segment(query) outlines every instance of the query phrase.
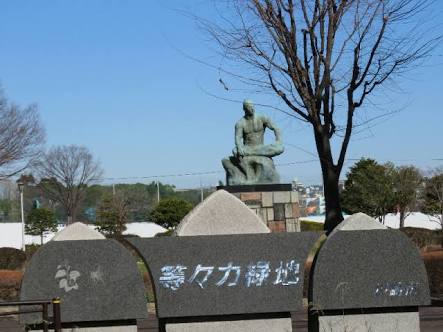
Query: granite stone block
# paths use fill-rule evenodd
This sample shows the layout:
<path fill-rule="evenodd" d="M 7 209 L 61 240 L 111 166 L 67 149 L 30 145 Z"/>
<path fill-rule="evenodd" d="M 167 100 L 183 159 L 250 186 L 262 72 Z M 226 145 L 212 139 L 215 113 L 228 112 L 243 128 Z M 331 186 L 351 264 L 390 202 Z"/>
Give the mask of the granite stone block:
<path fill-rule="evenodd" d="M 287 203 L 291 202 L 291 192 L 289 191 L 277 191 L 273 193 L 273 199 L 274 203 Z"/>
<path fill-rule="evenodd" d="M 286 219 L 286 231 L 289 232 L 296 232 L 300 230 L 297 230 L 296 220 L 292 218 L 288 218 L 290 219 Z"/>
<path fill-rule="evenodd" d="M 291 197 L 290 199 L 291 203 L 299 203 L 299 197 L 298 192 L 294 191 L 291 191 L 290 197 Z"/>
<path fill-rule="evenodd" d="M 232 321 L 205 322 L 185 323 L 177 323 L 167 324 L 166 328 L 166 332 L 224 332 L 228 331 L 233 332 L 292 332 L 291 318 L 273 318 L 271 319 L 238 320 Z"/>
<path fill-rule="evenodd" d="M 271 206 L 271 208 L 266 208 L 267 214 L 267 220 L 270 221 L 274 221 L 274 210 Z"/>
<path fill-rule="evenodd" d="M 331 315 L 318 317 L 321 327 L 320 331 L 337 332 L 349 331 L 356 332 L 418 332 L 420 331 L 419 316 L 418 312 L 400 312 L 396 313 L 363 314 L 345 315 Z"/>
<path fill-rule="evenodd" d="M 343 221 L 335 228 L 331 234 L 332 235 L 339 231 L 367 230 L 380 229 L 386 229 L 388 228 L 373 218 L 363 213 L 355 213 L 347 218 Z"/>
<path fill-rule="evenodd" d="M 261 204 L 261 193 L 259 192 L 250 192 L 248 193 L 240 193 L 240 200 L 244 202 L 252 202 L 256 203 Z"/>
<path fill-rule="evenodd" d="M 286 219 L 285 216 L 285 204 L 281 203 L 275 203 L 273 207 L 274 213 L 274 220 L 277 221 L 283 221 Z"/>
<path fill-rule="evenodd" d="M 292 205 L 291 203 L 288 203 L 284 204 L 285 213 L 285 217 L 286 219 L 291 218 L 293 218 L 293 212 Z"/>
<path fill-rule="evenodd" d="M 64 323 L 115 321 L 133 320 L 146 317 L 146 301 L 143 280 L 134 258 L 126 248 L 114 240 L 79 240 L 75 241 L 51 241 L 39 249 L 33 256 L 26 268 L 22 283 L 20 297 L 22 301 L 41 299 L 61 298 L 61 316 Z M 41 321 L 41 314 L 28 314 L 21 316 L 22 321 L 28 324 Z"/>
<path fill-rule="evenodd" d="M 272 233 L 278 233 L 285 232 L 286 230 L 286 222 L 284 221 L 269 221 L 268 224 L 268 226 Z"/>
<path fill-rule="evenodd" d="M 296 232 L 301 232 L 301 223 L 300 219 L 296 218 L 298 219 L 295 219 L 295 224 Z"/>
<path fill-rule="evenodd" d="M 273 193 L 271 192 L 262 192 L 262 206 L 265 207 L 272 207 L 274 202 L 273 201 Z"/>
<path fill-rule="evenodd" d="M 292 203 L 292 210 L 293 210 L 292 214 L 294 218 L 299 218 L 300 216 L 300 208 L 299 203 Z"/>
<path fill-rule="evenodd" d="M 262 221 L 266 226 L 267 224 L 267 209 L 265 208 L 260 208 L 259 211 L 259 216 Z"/>
<path fill-rule="evenodd" d="M 430 295 L 427 274 L 423 262 L 417 249 L 407 236 L 397 230 L 374 229 L 368 230 L 338 231 L 331 235 L 322 247 L 318 255 L 313 276 L 313 307 L 320 310 L 395 307 L 428 305 L 430 301 Z"/>
<path fill-rule="evenodd" d="M 51 241 L 57 241 L 78 240 L 88 240 L 105 239 L 105 236 L 96 230 L 92 229 L 85 224 L 80 222 L 76 222 L 69 225 L 60 231 L 55 234 Z"/>
<path fill-rule="evenodd" d="M 207 235 L 233 234 L 256 233 L 266 233 L 270 232 L 259 216 L 240 200 L 233 195 L 223 190 L 218 190 L 209 196 L 186 215 L 177 227 L 175 231 L 175 235 L 180 236 Z"/>
<path fill-rule="evenodd" d="M 159 318 L 202 316 L 215 316 L 239 314 L 250 314 L 288 312 L 302 308 L 303 268 L 309 251 L 320 234 L 312 232 L 302 233 L 258 234 L 154 238 L 146 239 L 135 238 L 128 240 L 143 257 L 152 275 L 156 294 L 156 310 Z"/>

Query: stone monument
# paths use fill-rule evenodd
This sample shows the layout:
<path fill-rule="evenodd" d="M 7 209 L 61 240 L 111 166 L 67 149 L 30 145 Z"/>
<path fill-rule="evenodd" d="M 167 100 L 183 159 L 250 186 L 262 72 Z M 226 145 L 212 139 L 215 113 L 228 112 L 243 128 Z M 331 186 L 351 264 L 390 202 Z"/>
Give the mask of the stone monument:
<path fill-rule="evenodd" d="M 334 332 L 347 331 L 364 332 L 368 331 L 375 332 L 393 331 L 412 332 L 420 332 L 418 307 L 431 304 L 427 273 L 423 262 L 417 249 L 407 236 L 397 230 L 390 230 L 365 214 L 357 213 L 346 219 L 331 233 L 317 255 L 311 276 L 309 321 L 310 331 L 329 331 Z"/>
<path fill-rule="evenodd" d="M 280 130 L 268 117 L 256 114 L 253 103 L 246 99 L 243 103 L 244 116 L 235 124 L 235 146 L 232 156 L 223 159 L 222 164 L 226 172 L 226 186 L 220 186 L 216 189 L 223 189 L 234 195 L 251 208 L 273 232 L 291 232 L 300 231 L 299 216 L 299 204 L 297 192 L 292 191 L 292 184 L 281 184 L 279 175 L 276 169 L 272 158 L 283 153 L 284 149 Z M 265 144 L 264 137 L 266 129 L 273 130 L 276 140 L 270 144 Z"/>
<path fill-rule="evenodd" d="M 143 280 L 133 256 L 123 245 L 114 240 L 107 240 L 102 234 L 82 223 L 78 222 L 68 226 L 54 236 L 52 240 L 43 246 L 35 253 L 27 264 L 21 287 L 20 299 L 25 301 L 58 297 L 61 299 L 61 317 L 63 331 L 100 332 L 137 332 L 136 320 L 146 318 L 147 312 Z M 19 318 L 32 330 L 41 331 L 41 315 L 36 313 L 23 315 Z"/>
<path fill-rule="evenodd" d="M 274 125 L 270 119 L 262 115 L 255 114 L 254 104 L 250 101 L 246 99 L 243 103 L 243 108 L 245 115 L 235 124 L 235 147 L 233 151 L 233 155 L 222 160 L 222 164 L 226 171 L 226 181 L 227 185 L 261 184 L 268 183 L 279 183 L 280 179 L 275 167 L 272 157 L 282 154 L 284 150 L 281 138 L 281 133 L 278 127 Z M 267 127 L 275 133 L 275 143 L 267 145 L 264 144 L 264 135 Z"/>
<path fill-rule="evenodd" d="M 166 237 L 147 239 L 138 238 L 129 240 L 143 258 L 152 276 L 156 298 L 156 309 L 161 331 L 172 332 L 183 332 L 187 331 L 200 332 L 206 331 L 219 332 L 229 331 L 238 332 L 250 331 L 261 332 L 277 332 L 292 331 L 290 312 L 303 310 L 303 293 L 304 267 L 309 251 L 322 233 L 304 232 L 302 233 L 256 234 L 239 234 L 200 236 Z"/>

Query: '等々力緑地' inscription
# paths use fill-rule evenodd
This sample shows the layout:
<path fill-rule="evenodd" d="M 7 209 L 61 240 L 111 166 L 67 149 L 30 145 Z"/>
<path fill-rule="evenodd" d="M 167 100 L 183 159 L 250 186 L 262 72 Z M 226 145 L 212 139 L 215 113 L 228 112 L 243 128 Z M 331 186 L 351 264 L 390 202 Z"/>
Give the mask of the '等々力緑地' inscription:
<path fill-rule="evenodd" d="M 321 233 L 306 232 L 302 233 L 285 233 L 176 237 L 145 239 L 129 239 L 130 243 L 137 249 L 144 259 L 153 278 L 157 305 L 157 313 L 159 318 L 240 314 L 273 313 L 294 311 L 302 308 L 303 279 L 305 262 L 309 252 Z"/>

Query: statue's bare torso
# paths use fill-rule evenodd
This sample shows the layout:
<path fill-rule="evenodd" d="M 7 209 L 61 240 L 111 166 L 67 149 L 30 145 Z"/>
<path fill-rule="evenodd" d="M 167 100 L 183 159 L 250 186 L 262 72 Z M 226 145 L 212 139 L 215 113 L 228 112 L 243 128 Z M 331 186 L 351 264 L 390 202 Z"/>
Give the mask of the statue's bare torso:
<path fill-rule="evenodd" d="M 236 138 L 238 133 L 241 138 L 244 146 L 255 146 L 264 144 L 264 136 L 265 130 L 269 125 L 269 121 L 265 116 L 259 115 L 248 119 L 244 117 L 237 122 L 235 127 L 236 133 Z"/>
<path fill-rule="evenodd" d="M 243 104 L 244 116 L 235 124 L 235 146 L 232 157 L 222 159 L 222 163 L 227 173 L 227 185 L 242 184 L 267 183 L 279 183 L 279 177 L 274 165 L 272 158 L 282 153 L 284 149 L 282 143 L 280 130 L 274 125 L 270 119 L 260 114 L 256 114 L 252 102 L 245 100 Z M 264 136 L 266 128 L 274 132 L 275 138 L 275 142 L 267 145 L 264 142 Z"/>

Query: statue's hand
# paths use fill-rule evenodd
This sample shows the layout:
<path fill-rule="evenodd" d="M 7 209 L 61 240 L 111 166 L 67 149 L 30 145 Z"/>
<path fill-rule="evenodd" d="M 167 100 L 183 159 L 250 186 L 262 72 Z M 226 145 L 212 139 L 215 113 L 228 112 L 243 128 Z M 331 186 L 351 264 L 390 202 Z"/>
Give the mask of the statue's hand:
<path fill-rule="evenodd" d="M 236 155 L 239 156 L 243 157 L 245 153 L 243 147 L 239 146 L 237 147 L 236 148 Z"/>

